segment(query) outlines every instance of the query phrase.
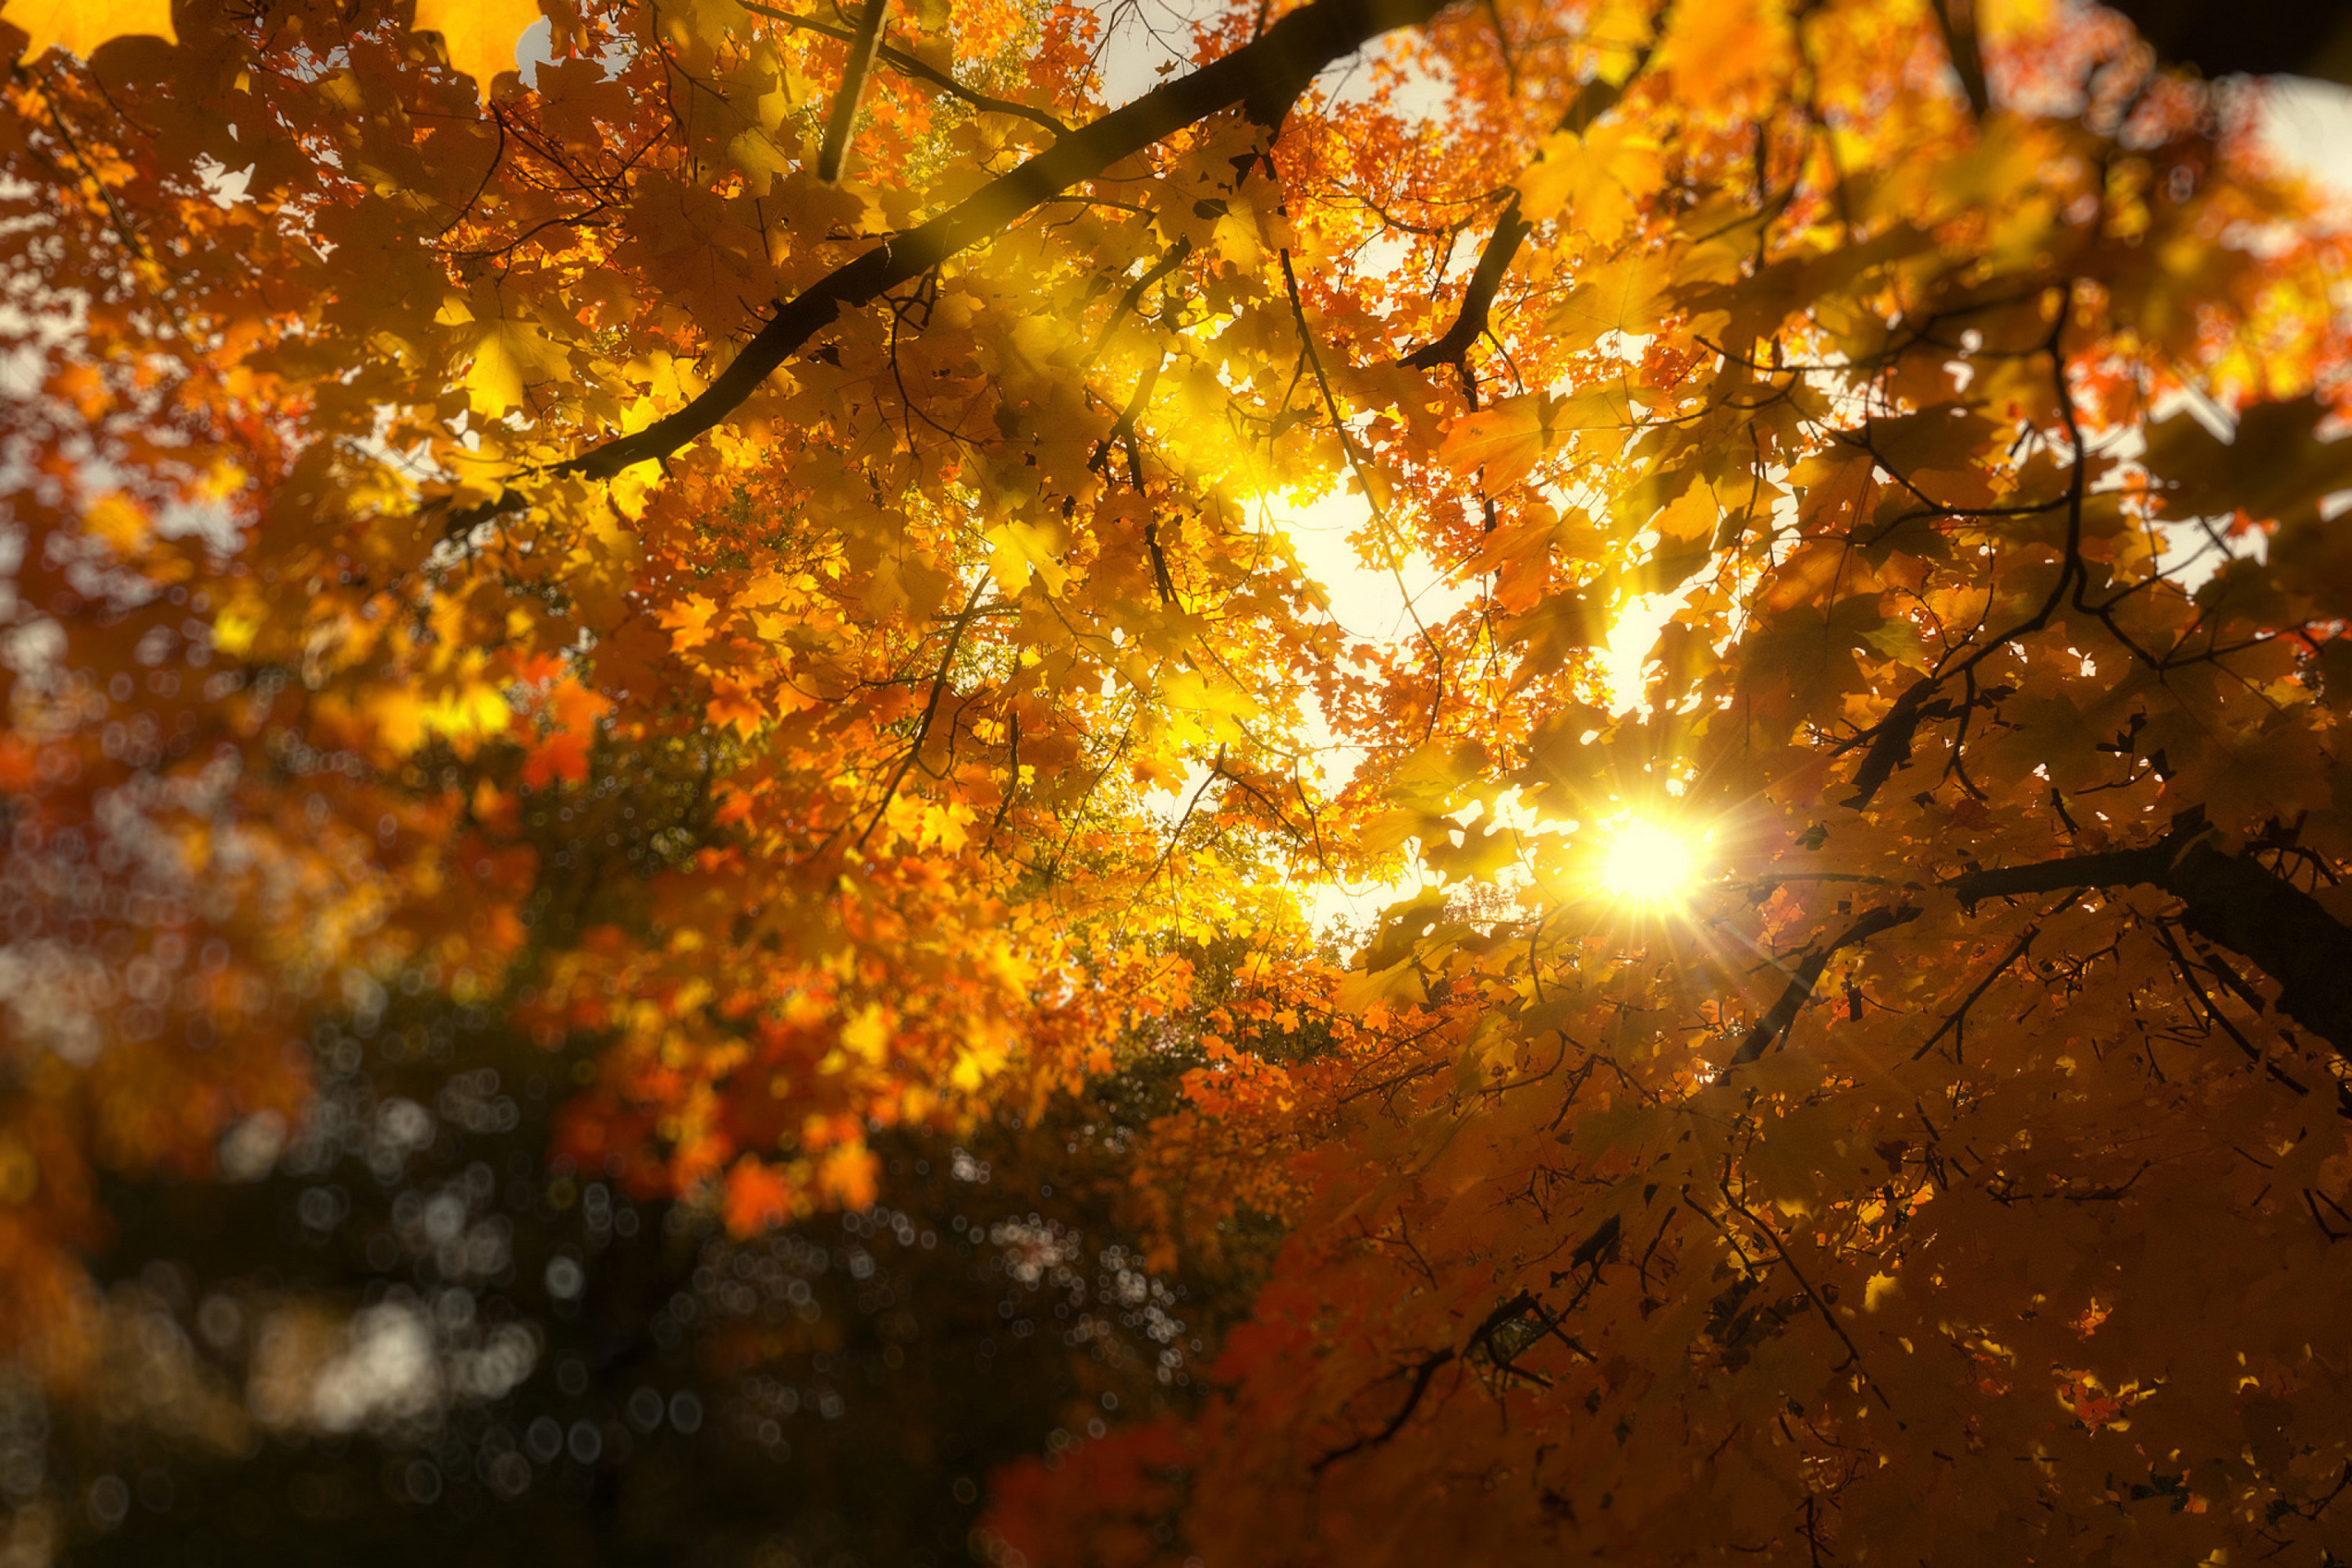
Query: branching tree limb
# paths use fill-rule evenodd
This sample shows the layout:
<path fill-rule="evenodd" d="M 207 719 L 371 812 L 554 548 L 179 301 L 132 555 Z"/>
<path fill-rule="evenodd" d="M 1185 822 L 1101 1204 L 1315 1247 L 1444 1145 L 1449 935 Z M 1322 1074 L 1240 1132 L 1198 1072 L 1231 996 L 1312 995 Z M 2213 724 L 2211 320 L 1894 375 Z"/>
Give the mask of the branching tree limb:
<path fill-rule="evenodd" d="M 1996 898 L 2137 886 L 2152 887 L 2182 901 L 2179 922 L 2208 941 L 2244 956 L 2280 985 L 2279 1009 L 2352 1059 L 2352 931 L 2314 898 L 2249 857 L 2225 853 L 2198 812 L 2183 814 L 2170 833 L 2147 847 L 1968 872 L 1941 884 L 1969 907 Z M 1906 905 L 1869 911 L 1826 945 L 1807 954 L 1772 1009 L 1746 1036 L 1729 1065 L 1757 1060 L 1791 1026 L 1835 952 L 1917 917 L 1919 910 Z M 2026 948 L 2041 927 L 2036 923 L 1961 1006 L 1962 1013 Z"/>
<path fill-rule="evenodd" d="M 1521 214 L 1519 195 L 1513 193 L 1478 260 L 1454 323 L 1441 337 L 1400 359 L 1401 365 L 1424 369 L 1450 363 L 1463 366 L 1465 387 L 1470 381 L 1464 356 L 1487 330 L 1492 305 L 1501 283 L 1533 226 Z M 1560 129 L 1582 132 L 1596 119 L 1616 104 L 1622 95 L 1622 87 L 1597 79 L 1581 86 L 1559 121 Z M 1651 51 L 1646 46 L 1635 56 L 1634 74 L 1646 67 Z"/>
<path fill-rule="evenodd" d="M 1958 1006 L 1951 1011 L 1927 1041 L 1914 1051 L 1911 1060 L 1920 1060 L 1948 1035 L 1958 1037 L 1964 1032 L 1970 1010 L 2000 976 L 2029 952 L 2042 929 L 2042 922 L 2073 905 L 2081 897 L 2081 889 L 2075 889 L 2059 905 L 2023 931 L 2002 958 L 1988 971 Z"/>
<path fill-rule="evenodd" d="M 2150 886 L 2182 900 L 2181 922 L 2200 935 L 2255 963 L 2280 985 L 2279 1009 L 2352 1058 L 2352 931 L 2316 900 L 2249 858 L 2224 853 L 2200 820 L 2192 820 L 2148 847 L 1971 872 L 1945 884 L 1967 904 L 2003 896 L 2089 888 Z"/>
<path fill-rule="evenodd" d="M 1990 111 L 1989 87 L 1975 16 L 1975 0 L 1937 0 L 1930 6 L 1944 35 L 1957 76 L 1976 116 L 1981 119 Z"/>
<path fill-rule="evenodd" d="M 773 316 L 701 395 L 646 428 L 601 445 L 560 465 L 554 471 L 605 479 L 637 463 L 665 458 L 730 417 L 773 372 L 845 310 L 866 305 L 1003 229 L 1035 206 L 1210 114 L 1236 105 L 1260 124 L 1276 125 L 1318 71 L 1386 32 L 1426 21 L 1443 8 L 1443 0 L 1316 0 L 1281 18 L 1254 41 L 1188 75 L 1169 81 L 1068 136 L 911 231 L 877 245 L 780 305 Z M 481 509 L 484 517 L 504 510 L 503 498 Z"/>
<path fill-rule="evenodd" d="M 843 168 L 867 78 L 870 73 L 889 0 L 866 0 L 851 37 L 842 79 L 833 103 L 818 162 L 818 177 L 828 184 L 836 182 Z"/>
<path fill-rule="evenodd" d="M 1025 119 L 1059 137 L 1070 134 L 1070 128 L 1056 117 L 1034 106 L 978 91 L 913 55 L 879 42 L 875 52 L 879 60 L 903 75 L 925 82 L 981 111 Z M 745 10 L 796 28 L 851 43 L 856 36 L 852 29 L 748 0 L 740 0 Z"/>
<path fill-rule="evenodd" d="M 1145 292 L 1182 261 L 1192 249 L 1190 238 L 1180 237 L 1152 267 L 1134 279 L 1117 302 L 1086 356 L 1085 363 L 1090 367 L 1099 356 L 1102 350 L 1127 315 L 1134 310 Z"/>
<path fill-rule="evenodd" d="M 1750 1030 L 1734 1054 L 1728 1065 L 1735 1067 L 1752 1062 L 1761 1057 L 1793 1024 L 1832 958 L 1838 952 L 1917 918 L 1921 910 L 1907 904 L 1867 911 L 1837 938 L 1807 955 L 1769 1013 Z"/>
<path fill-rule="evenodd" d="M 1516 195 L 1503 212 L 1476 265 L 1454 321 L 1442 336 L 1401 359 L 1400 363 L 1412 368 L 1430 368 L 1459 362 L 1486 330 L 1491 305 L 1505 275 L 1532 227 L 1521 216 Z"/>
<path fill-rule="evenodd" d="M 1948 703 L 1927 703 L 1939 683 L 1936 676 L 1922 676 L 1905 690 L 1871 733 L 1871 744 L 1853 781 L 1853 794 L 1842 804 L 1853 810 L 1864 809 L 1893 773 L 1910 760 L 1917 725 L 1927 719 L 1953 716 Z"/>

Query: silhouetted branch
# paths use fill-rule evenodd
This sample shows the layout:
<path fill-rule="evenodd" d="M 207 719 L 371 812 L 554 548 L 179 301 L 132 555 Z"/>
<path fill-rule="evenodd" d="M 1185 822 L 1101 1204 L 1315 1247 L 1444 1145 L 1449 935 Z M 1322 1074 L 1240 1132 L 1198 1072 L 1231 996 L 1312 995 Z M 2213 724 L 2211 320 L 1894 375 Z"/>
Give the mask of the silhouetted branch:
<path fill-rule="evenodd" d="M 1930 0 L 1930 5 L 1946 40 L 1955 71 L 1975 115 L 1980 120 L 1990 111 L 1989 87 L 1975 16 L 1975 0 Z"/>
<path fill-rule="evenodd" d="M 776 312 L 707 389 L 684 406 L 643 429 L 604 444 L 559 465 L 554 471 L 607 479 L 635 464 L 667 457 L 725 420 L 810 339 L 842 315 L 925 273 L 964 249 L 1000 232 L 1033 208 L 1195 121 L 1236 105 L 1260 124 L 1276 124 L 1318 71 L 1385 32 L 1427 20 L 1442 8 L 1443 0 L 1316 0 L 1279 19 L 1256 40 L 1190 74 L 1169 81 L 1070 135 L 911 231 L 881 243 L 780 305 Z M 482 512 L 504 510 L 493 501 Z"/>
<path fill-rule="evenodd" d="M 879 42 L 875 52 L 880 60 L 900 73 L 929 84 L 982 111 L 1026 119 L 1061 137 L 1070 134 L 1069 127 L 1058 118 L 1034 106 L 977 91 L 917 57 Z M 740 0 L 746 10 L 800 29 L 849 42 L 856 36 L 851 29 L 747 0 Z"/>
<path fill-rule="evenodd" d="M 1489 310 L 1500 283 L 1532 226 L 1521 216 L 1516 195 L 1502 214 L 1476 265 L 1455 320 L 1442 337 L 1402 358 L 1400 363 L 1412 368 L 1429 368 L 1458 362 L 1487 329 Z"/>
<path fill-rule="evenodd" d="M 1805 958 L 1771 1009 L 1748 1034 L 1727 1065 L 1735 1067 L 1755 1061 L 1790 1027 L 1835 952 L 1917 918 L 1921 910 L 1909 905 L 1871 910 L 1858 919 L 1847 931 Z"/>
<path fill-rule="evenodd" d="M 2179 818 L 2173 832 L 2144 847 L 1970 872 L 1945 884 L 1966 903 L 2009 895 L 2091 888 L 2150 885 L 2182 900 L 2181 922 L 2200 936 L 2256 963 L 2280 986 L 2279 1009 L 2352 1058 L 2352 931 L 2314 898 L 2245 856 L 2225 854 L 2197 814 Z"/>
<path fill-rule="evenodd" d="M 888 0 L 866 0 L 850 40 L 842 79 L 834 100 L 818 161 L 818 177 L 828 184 L 839 179 L 888 5 Z"/>

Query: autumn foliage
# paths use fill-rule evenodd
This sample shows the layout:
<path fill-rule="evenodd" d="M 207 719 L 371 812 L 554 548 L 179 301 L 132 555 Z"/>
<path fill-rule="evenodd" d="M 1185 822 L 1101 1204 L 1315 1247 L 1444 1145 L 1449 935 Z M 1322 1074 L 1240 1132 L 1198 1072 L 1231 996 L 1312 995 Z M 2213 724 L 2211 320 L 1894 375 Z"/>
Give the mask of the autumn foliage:
<path fill-rule="evenodd" d="M 210 1179 L 237 1130 L 309 1114 L 314 1023 L 441 995 L 575 1061 L 551 1153 L 743 1236 L 877 1200 L 877 1139 L 1052 1113 L 1107 1082 L 1181 1073 L 1181 1089 L 1122 1155 L 1121 1211 L 1162 1268 L 1221 1256 L 1252 1225 L 1284 1239 L 1201 1393 L 999 1475 L 980 1543 L 1006 1563 L 2306 1563 L 2352 1556 L 2352 775 L 2334 761 L 2352 683 L 2347 229 L 2261 142 L 2260 93 L 2158 63 L 2116 16 L 2064 3 L 1333 0 L 1210 10 L 1159 86 L 1108 101 L 1096 12 L 1037 0 L 929 0 L 858 14 L 733 1 L 60 6 L 9 0 L 0 226 L 6 293 L 6 731 L 0 734 L 0 1336 L 65 1399 L 98 1374 L 106 1183 Z M 1368 580 L 1447 584 L 1381 639 L 1346 631 L 1298 542 L 1304 515 L 1344 518 Z M 1684 885 L 1643 889 L 1611 855 L 1631 832 L 1693 863 Z M 1316 930 L 1339 887 L 1381 889 L 1365 930 Z M 545 58 L 510 75 L 511 41 L 544 10 Z M 1613 665 L 1612 628 L 1656 631 Z"/>

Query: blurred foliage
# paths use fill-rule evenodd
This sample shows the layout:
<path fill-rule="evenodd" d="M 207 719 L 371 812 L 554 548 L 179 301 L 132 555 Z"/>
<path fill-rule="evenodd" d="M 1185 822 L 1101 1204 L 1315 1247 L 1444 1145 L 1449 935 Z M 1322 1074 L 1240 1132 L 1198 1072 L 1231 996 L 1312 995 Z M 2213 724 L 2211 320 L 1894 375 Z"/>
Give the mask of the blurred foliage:
<path fill-rule="evenodd" d="M 1255 1272 L 1151 1274 L 1120 1221 L 1120 1157 L 1143 1120 L 1169 1107 L 1174 1073 L 1159 1057 L 1029 1125 L 1009 1112 L 957 1143 L 918 1132 L 883 1137 L 881 1201 L 742 1242 L 677 1204 L 634 1201 L 600 1173 L 545 1160 L 551 1114 L 583 1052 L 551 1053 L 499 1029 L 487 1010 L 398 998 L 371 1027 L 322 1024 L 311 1042 L 320 1098 L 298 1134 L 267 1115 L 232 1131 L 222 1150 L 228 1183 L 117 1183 L 105 1195 L 118 1229 L 99 1269 L 110 1335 L 95 1398 L 50 1415 L 29 1384 L 0 1396 L 0 1476 L 26 1549 L 48 1533 L 88 1564 L 652 1563 L 839 1565 L 960 1562 L 988 1470 L 1030 1451 L 1058 1452 L 1116 1417 L 1190 1405 L 1198 1353 L 1246 1300 Z"/>

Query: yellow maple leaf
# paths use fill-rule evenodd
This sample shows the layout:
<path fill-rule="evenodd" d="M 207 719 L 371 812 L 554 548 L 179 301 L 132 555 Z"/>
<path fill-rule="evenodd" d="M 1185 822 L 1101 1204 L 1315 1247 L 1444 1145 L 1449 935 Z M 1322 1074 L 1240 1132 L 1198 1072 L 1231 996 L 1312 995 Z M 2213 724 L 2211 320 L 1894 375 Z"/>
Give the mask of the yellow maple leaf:
<path fill-rule="evenodd" d="M 562 376 L 568 368 L 562 348 L 549 341 L 536 324 L 513 318 L 483 322 L 473 346 L 473 359 L 464 379 L 476 412 L 493 419 L 503 416 L 509 408 L 524 405 L 527 384 Z"/>
<path fill-rule="evenodd" d="M 25 58 L 37 56 L 54 44 L 75 55 L 87 57 L 96 47 L 118 36 L 144 33 L 177 42 L 172 21 L 170 0 L 8 0 L 0 8 L 0 17 L 29 33 Z"/>
<path fill-rule="evenodd" d="M 869 1065 L 879 1065 L 883 1060 L 891 1034 L 890 1016 L 879 1004 L 868 1003 L 851 1016 L 840 1028 L 840 1040 L 845 1050 Z"/>
<path fill-rule="evenodd" d="M 1018 521 L 1008 521 L 988 531 L 984 537 L 992 547 L 990 569 L 1002 589 L 1015 595 L 1024 590 L 1034 574 L 1044 574 L 1049 593 L 1058 593 L 1068 574 L 1055 558 L 1061 543 L 1056 529 Z"/>
<path fill-rule="evenodd" d="M 1637 202 L 1662 187 L 1665 166 L 1656 140 L 1636 121 L 1606 121 L 1580 137 L 1570 130 L 1556 132 L 1544 142 L 1541 155 L 1518 178 L 1522 216 L 1533 223 L 1549 220 L 1565 209 L 1573 211 L 1578 228 L 1612 245 L 1635 218 Z"/>
<path fill-rule="evenodd" d="M 415 31 L 440 33 L 452 68 L 472 78 L 485 100 L 497 74 L 516 68 L 516 49 L 522 34 L 541 19 L 538 0 L 417 0 Z"/>
<path fill-rule="evenodd" d="M 1719 104 L 1740 98 L 1787 74 L 1795 66 L 1794 32 L 1785 8 L 1776 0 L 1734 0 L 1712 6 L 1677 9 L 1660 50 L 1660 65 L 1674 73 L 1677 86 L 1692 103 Z"/>
<path fill-rule="evenodd" d="M 1505 399 L 1486 409 L 1456 421 L 1444 442 L 1439 459 L 1465 478 L 1484 468 L 1488 493 L 1499 493 L 1516 484 L 1541 460 L 1549 435 L 1542 417 L 1543 406 L 1533 394 Z"/>

